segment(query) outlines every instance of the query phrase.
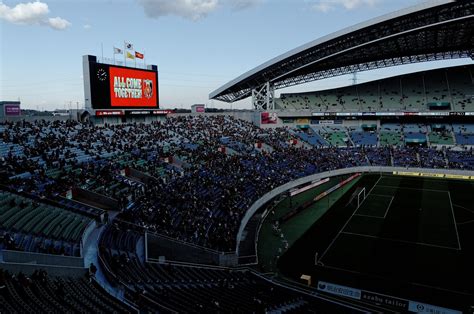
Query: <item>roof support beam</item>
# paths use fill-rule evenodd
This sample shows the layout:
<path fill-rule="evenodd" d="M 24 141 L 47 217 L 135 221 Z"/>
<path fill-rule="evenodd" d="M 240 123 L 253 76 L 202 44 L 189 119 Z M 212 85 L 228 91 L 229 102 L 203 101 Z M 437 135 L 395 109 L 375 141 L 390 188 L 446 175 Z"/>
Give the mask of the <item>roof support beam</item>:
<path fill-rule="evenodd" d="M 274 87 L 268 82 L 262 86 L 256 89 L 252 89 L 252 105 L 254 109 L 258 111 L 273 110 L 275 109 L 274 98 Z"/>

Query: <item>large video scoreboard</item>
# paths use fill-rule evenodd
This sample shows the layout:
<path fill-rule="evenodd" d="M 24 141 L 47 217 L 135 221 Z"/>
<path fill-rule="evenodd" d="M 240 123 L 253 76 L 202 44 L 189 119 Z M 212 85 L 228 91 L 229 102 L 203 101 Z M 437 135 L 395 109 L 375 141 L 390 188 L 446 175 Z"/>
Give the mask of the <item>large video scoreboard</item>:
<path fill-rule="evenodd" d="M 149 65 L 147 69 L 143 69 L 98 63 L 96 56 L 83 56 L 83 62 L 84 80 L 85 100 L 86 108 L 93 109 L 159 109 L 158 80 L 158 74 L 156 65 Z"/>

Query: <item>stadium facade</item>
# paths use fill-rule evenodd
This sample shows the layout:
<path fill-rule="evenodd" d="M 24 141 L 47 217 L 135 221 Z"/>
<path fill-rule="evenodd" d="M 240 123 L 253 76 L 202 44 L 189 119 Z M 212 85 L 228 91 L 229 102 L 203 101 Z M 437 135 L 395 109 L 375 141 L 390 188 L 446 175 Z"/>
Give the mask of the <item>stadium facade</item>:
<path fill-rule="evenodd" d="M 339 75 L 405 64 L 460 58 L 474 58 L 474 3 L 467 1 L 440 0 L 428 2 L 376 18 L 336 32 L 301 46 L 270 60 L 238 77 L 209 94 L 209 98 L 229 102 L 240 100 L 252 96 L 252 102 L 255 109 L 260 110 L 274 109 L 274 90 Z"/>

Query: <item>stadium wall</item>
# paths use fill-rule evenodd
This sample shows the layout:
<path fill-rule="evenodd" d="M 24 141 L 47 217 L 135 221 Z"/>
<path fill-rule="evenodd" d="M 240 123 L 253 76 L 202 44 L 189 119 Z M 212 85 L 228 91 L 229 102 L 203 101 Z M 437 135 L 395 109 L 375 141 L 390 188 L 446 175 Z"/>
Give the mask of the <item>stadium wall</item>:
<path fill-rule="evenodd" d="M 29 252 L 14 251 L 8 250 L 3 250 L 3 261 L 5 262 L 25 264 L 34 264 L 51 265 L 55 265 L 67 267 L 84 267 L 84 258 L 82 257 L 64 256 L 39 253 Z"/>
<path fill-rule="evenodd" d="M 260 208 L 273 199 L 281 194 L 301 185 L 309 183 L 309 182 L 326 178 L 357 173 L 370 173 L 393 174 L 397 173 L 400 175 L 439 178 L 450 178 L 452 179 L 464 177 L 470 177 L 474 182 L 474 171 L 443 169 L 413 168 L 391 167 L 361 166 L 363 167 L 356 167 L 333 170 L 304 177 L 280 186 L 267 193 L 253 203 L 244 216 L 241 221 L 241 224 L 237 236 L 236 255 L 239 256 L 239 246 L 243 236 L 243 232 L 247 224 L 252 217 Z"/>
<path fill-rule="evenodd" d="M 7 270 L 11 273 L 16 274 L 22 272 L 27 275 L 31 275 L 35 270 L 45 270 L 48 274 L 52 275 L 61 276 L 72 277 L 76 278 L 83 277 L 86 273 L 87 269 L 82 267 L 61 266 L 57 265 L 32 264 L 16 263 L 8 263 L 4 262 L 0 263 L 0 267 L 5 270 Z"/>
<path fill-rule="evenodd" d="M 187 243 L 161 235 L 146 233 L 145 236 L 145 244 L 146 260 L 150 262 L 176 262 L 194 264 L 200 264 L 222 266 L 229 267 L 237 265 L 237 257 L 234 252 L 226 253 L 206 248 L 198 245 Z"/>

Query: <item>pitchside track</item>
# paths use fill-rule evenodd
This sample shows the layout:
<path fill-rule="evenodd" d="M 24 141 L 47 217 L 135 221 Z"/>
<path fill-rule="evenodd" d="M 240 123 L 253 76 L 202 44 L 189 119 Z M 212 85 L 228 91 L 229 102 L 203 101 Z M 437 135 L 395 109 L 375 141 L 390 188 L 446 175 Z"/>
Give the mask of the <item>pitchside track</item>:
<path fill-rule="evenodd" d="M 313 282 L 322 280 L 413 299 L 458 307 L 460 303 L 467 304 L 474 299 L 474 286 L 472 282 L 474 275 L 474 182 L 451 180 L 393 176 L 365 175 L 352 190 L 345 194 L 304 236 L 299 239 L 281 259 L 279 265 L 283 274 L 297 280 L 302 273 L 314 275 Z M 366 187 L 366 198 L 357 206 L 356 202 L 350 202 L 351 194 L 358 188 Z M 316 252 L 318 257 L 318 266 L 314 259 Z"/>

